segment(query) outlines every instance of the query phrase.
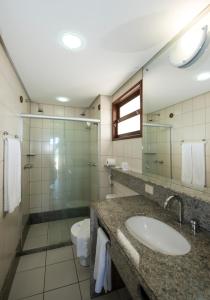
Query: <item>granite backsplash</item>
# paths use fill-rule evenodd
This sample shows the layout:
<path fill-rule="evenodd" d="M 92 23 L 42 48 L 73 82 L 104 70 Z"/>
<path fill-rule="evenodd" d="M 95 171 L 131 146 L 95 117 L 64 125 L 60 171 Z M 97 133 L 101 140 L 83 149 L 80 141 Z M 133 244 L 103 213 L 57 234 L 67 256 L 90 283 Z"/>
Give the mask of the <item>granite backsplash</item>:
<path fill-rule="evenodd" d="M 189 223 L 191 219 L 197 219 L 199 226 L 209 231 L 210 231 L 210 203 L 204 201 L 198 198 L 189 196 L 184 193 L 175 191 L 157 184 L 152 183 L 136 176 L 134 176 L 130 173 L 117 169 L 112 169 L 112 180 L 117 182 L 131 189 L 137 193 L 153 200 L 159 204 L 162 208 L 166 198 L 174 194 L 178 194 L 183 199 L 184 205 L 184 221 Z M 145 184 L 153 185 L 154 189 L 154 193 L 155 194 L 151 195 L 145 192 Z M 176 212 L 175 207 L 171 207 L 175 214 Z"/>

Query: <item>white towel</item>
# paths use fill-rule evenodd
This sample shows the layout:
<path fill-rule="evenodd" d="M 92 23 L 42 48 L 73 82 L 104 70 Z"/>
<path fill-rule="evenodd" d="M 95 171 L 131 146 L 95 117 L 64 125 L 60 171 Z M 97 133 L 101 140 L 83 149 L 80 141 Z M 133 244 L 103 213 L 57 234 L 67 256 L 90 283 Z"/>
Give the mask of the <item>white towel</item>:
<path fill-rule="evenodd" d="M 79 232 L 77 238 L 77 244 L 76 248 L 77 252 L 77 257 L 85 257 L 85 258 L 89 257 L 90 253 L 90 219 L 85 219 L 82 223 L 80 227 Z"/>
<path fill-rule="evenodd" d="M 204 187 L 206 183 L 205 162 L 205 143 L 193 143 L 192 146 L 192 166 L 193 164 L 192 170 L 193 168 L 192 174 L 193 172 L 192 180 L 192 184 L 195 186 L 200 187 Z"/>
<path fill-rule="evenodd" d="M 182 182 L 186 184 L 192 184 L 192 169 L 193 171 L 192 163 L 192 144 L 190 143 L 182 143 L 182 161 L 181 174 Z"/>
<path fill-rule="evenodd" d="M 96 280 L 95 287 L 95 292 L 97 293 L 101 293 L 101 292 L 104 287 L 105 292 L 110 291 L 111 291 L 111 259 L 109 251 L 109 239 L 101 228 L 98 228 L 97 235 L 96 254 L 95 258 L 94 273 L 94 279 Z"/>
<path fill-rule="evenodd" d="M 20 143 L 19 139 L 11 138 L 7 137 L 5 140 L 4 159 L 4 211 L 11 213 L 15 210 L 16 207 L 20 205 L 21 199 L 21 154 Z"/>

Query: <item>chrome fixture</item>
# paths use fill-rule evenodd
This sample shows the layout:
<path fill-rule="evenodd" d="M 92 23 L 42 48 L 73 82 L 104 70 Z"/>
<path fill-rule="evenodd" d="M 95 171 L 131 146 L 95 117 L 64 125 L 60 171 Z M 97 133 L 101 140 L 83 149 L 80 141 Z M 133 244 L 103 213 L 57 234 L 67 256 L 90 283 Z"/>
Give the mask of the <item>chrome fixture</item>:
<path fill-rule="evenodd" d="M 193 219 L 190 221 L 191 227 L 191 229 L 193 233 L 193 235 L 196 235 L 196 232 L 198 232 L 199 225 L 197 220 Z"/>
<path fill-rule="evenodd" d="M 29 169 L 33 168 L 33 165 L 29 163 L 28 163 L 24 165 L 24 169 Z"/>
<path fill-rule="evenodd" d="M 176 201 L 179 203 L 179 220 L 180 226 L 183 222 L 184 208 L 184 207 L 182 198 L 178 195 L 174 195 L 170 196 L 165 200 L 164 205 L 164 209 L 167 209 L 170 203 Z"/>
<path fill-rule="evenodd" d="M 39 119 L 45 119 L 58 120 L 71 121 L 75 121 L 88 122 L 96 124 L 100 123 L 100 119 L 83 118 L 75 117 L 69 117 L 53 116 L 48 115 L 32 114 L 22 114 L 22 112 L 19 116 L 22 118 Z"/>
<path fill-rule="evenodd" d="M 96 165 L 96 163 L 92 162 L 88 162 L 88 166 L 95 167 Z"/>
<path fill-rule="evenodd" d="M 155 163 L 158 164 L 156 163 L 163 164 L 164 164 L 164 161 L 162 160 L 155 160 L 154 163 Z"/>

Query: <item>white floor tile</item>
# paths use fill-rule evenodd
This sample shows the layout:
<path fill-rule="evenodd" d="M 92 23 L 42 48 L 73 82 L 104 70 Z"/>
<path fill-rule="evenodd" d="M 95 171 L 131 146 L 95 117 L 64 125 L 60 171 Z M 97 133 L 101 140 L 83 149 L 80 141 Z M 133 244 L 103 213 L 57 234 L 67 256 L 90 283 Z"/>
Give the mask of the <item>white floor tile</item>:
<path fill-rule="evenodd" d="M 59 263 L 46 266 L 45 286 L 45 291 L 46 291 L 61 287 L 78 282 L 75 265 L 73 260 L 69 260 L 71 261 L 67 261 Z"/>
<path fill-rule="evenodd" d="M 22 299 L 23 300 L 43 300 L 44 298 L 43 294 L 38 294 L 40 295 L 37 295 L 30 297 Z"/>
<path fill-rule="evenodd" d="M 42 236 L 37 236 L 34 238 L 28 238 L 27 236 L 23 249 L 24 251 L 28 250 L 33 249 L 44 247 L 48 246 L 47 245 L 47 235 L 40 235 Z"/>
<path fill-rule="evenodd" d="M 73 259 L 73 253 L 72 246 L 67 246 L 65 247 L 57 248 L 52 250 L 48 250 L 47 253 L 47 258 L 46 263 L 47 265 L 56 263 L 68 260 Z"/>
<path fill-rule="evenodd" d="M 21 272 L 16 273 L 12 286 L 11 291 L 9 296 L 9 300 L 15 300 L 24 298 L 38 294 L 43 292 L 44 284 L 44 275 L 45 269 L 43 268 L 38 268 L 32 270 Z"/>
<path fill-rule="evenodd" d="M 80 281 L 86 280 L 90 278 L 90 271 L 89 267 L 85 267 L 80 265 L 79 259 L 77 259 L 75 260 L 77 272 L 79 280 Z"/>
<path fill-rule="evenodd" d="M 35 253 L 33 254 L 25 255 L 21 257 L 18 265 L 17 272 L 28 270 L 35 268 L 44 267 L 45 265 L 46 252 L 45 251 L 43 252 Z"/>
<path fill-rule="evenodd" d="M 47 292 L 44 295 L 44 300 L 59 300 L 57 299 L 64 300 L 81 300 L 80 292 L 78 284 L 75 284 L 71 285 L 61 288 Z"/>
<path fill-rule="evenodd" d="M 31 238 L 33 238 L 37 236 L 43 235 L 47 235 L 48 233 L 48 223 L 46 222 L 47 223 L 42 223 L 30 225 L 29 232 L 28 231 L 28 236 Z"/>

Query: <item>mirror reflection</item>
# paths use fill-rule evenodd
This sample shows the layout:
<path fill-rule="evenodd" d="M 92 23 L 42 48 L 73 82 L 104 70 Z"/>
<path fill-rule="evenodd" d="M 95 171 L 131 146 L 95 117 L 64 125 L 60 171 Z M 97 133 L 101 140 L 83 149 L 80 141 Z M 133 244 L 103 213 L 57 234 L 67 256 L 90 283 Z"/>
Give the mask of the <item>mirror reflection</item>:
<path fill-rule="evenodd" d="M 167 45 L 160 53 L 145 66 L 144 71 L 143 90 L 144 88 L 144 122 L 143 149 L 143 174 L 154 176 L 158 175 L 175 180 L 186 186 L 198 189 L 210 188 L 210 91 L 210 14 L 201 17 L 201 18 L 178 37 Z"/>

